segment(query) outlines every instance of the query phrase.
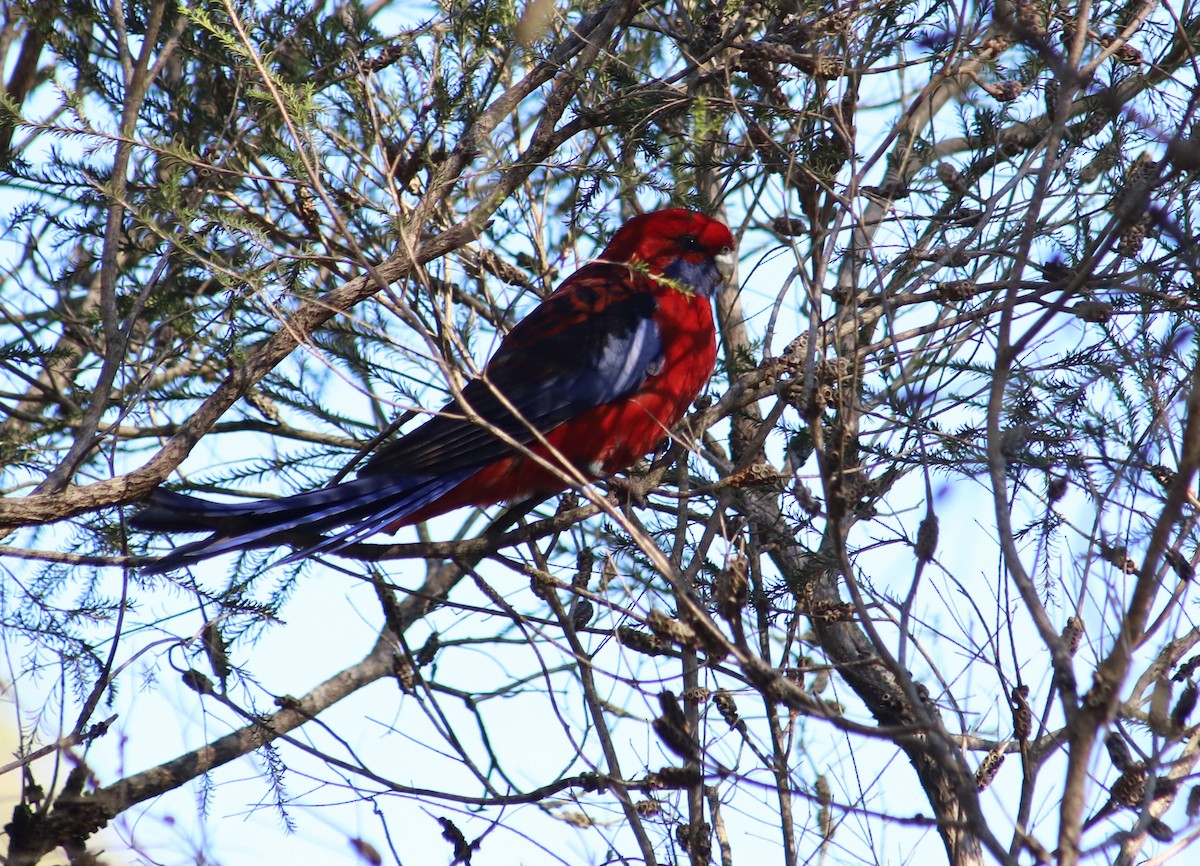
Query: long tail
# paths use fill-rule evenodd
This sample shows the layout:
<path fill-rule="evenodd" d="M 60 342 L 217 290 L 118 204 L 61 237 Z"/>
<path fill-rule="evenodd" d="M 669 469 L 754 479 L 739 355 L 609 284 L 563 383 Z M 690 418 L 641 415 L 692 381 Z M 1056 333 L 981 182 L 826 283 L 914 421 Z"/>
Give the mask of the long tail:
<path fill-rule="evenodd" d="M 444 476 L 418 478 L 381 475 L 364 477 L 322 489 L 279 499 L 232 503 L 217 503 L 161 489 L 151 495 L 146 506 L 129 520 L 136 529 L 173 533 L 212 532 L 208 538 L 180 546 L 145 568 L 150 573 L 161 573 L 187 566 L 222 553 L 300 541 L 309 542 L 280 562 L 290 562 L 318 552 L 333 552 L 349 546 L 430 505 L 470 476 L 475 470 L 470 468 Z M 323 533 L 345 527 L 329 536 Z"/>

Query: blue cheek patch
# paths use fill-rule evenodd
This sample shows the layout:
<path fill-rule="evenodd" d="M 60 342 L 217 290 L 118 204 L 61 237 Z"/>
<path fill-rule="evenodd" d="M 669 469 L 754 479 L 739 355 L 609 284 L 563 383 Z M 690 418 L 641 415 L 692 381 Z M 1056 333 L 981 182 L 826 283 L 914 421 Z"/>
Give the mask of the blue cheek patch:
<path fill-rule="evenodd" d="M 683 259 L 675 259 L 662 272 L 670 279 L 688 287 L 697 293 L 705 297 L 712 297 L 721 282 L 721 277 L 714 264 L 709 261 L 693 262 Z"/>

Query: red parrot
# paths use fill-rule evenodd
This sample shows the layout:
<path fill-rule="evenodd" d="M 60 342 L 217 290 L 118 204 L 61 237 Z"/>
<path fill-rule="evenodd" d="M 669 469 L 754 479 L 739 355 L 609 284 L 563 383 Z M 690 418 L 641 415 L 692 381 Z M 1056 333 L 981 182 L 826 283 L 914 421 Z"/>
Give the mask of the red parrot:
<path fill-rule="evenodd" d="M 550 470 L 490 431 L 497 430 L 555 467 L 569 466 L 591 481 L 620 471 L 655 448 L 684 414 L 713 372 L 717 346 L 710 298 L 734 269 L 734 240 L 727 226 L 699 213 L 677 208 L 633 217 L 615 233 L 599 259 L 582 266 L 507 334 L 479 377 L 461 389 L 462 404 L 454 400 L 416 429 L 383 447 L 365 463 L 354 480 L 285 498 L 236 503 L 217 503 L 158 489 L 130 522 L 137 528 L 156 531 L 213 533 L 208 538 L 179 547 L 149 567 L 155 572 L 169 571 L 221 553 L 287 543 L 301 534 L 322 537 L 288 557 L 288 562 L 312 553 L 337 551 L 382 530 L 392 531 L 465 506 L 478 506 L 553 494 L 568 487 L 560 471 Z"/>

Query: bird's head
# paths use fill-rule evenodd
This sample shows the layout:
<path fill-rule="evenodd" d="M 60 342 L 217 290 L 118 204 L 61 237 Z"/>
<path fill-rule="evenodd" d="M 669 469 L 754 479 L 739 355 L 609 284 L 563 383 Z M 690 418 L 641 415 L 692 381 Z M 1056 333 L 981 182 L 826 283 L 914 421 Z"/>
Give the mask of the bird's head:
<path fill-rule="evenodd" d="M 660 281 L 686 292 L 711 297 L 719 286 L 732 280 L 736 263 L 735 243 L 730 230 L 722 223 L 697 212 L 681 208 L 672 208 L 640 215 L 629 220 L 611 239 L 602 256 L 603 261 L 626 263 L 643 268 L 651 275 L 665 279 Z"/>

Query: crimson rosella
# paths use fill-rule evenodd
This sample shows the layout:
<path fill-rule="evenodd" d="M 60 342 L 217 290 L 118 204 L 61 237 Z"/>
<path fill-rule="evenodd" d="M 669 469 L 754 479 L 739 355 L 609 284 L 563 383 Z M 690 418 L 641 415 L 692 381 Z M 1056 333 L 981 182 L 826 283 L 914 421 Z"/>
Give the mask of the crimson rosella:
<path fill-rule="evenodd" d="M 378 450 L 351 481 L 285 498 L 237 503 L 215 503 L 159 489 L 131 522 L 138 528 L 169 532 L 209 532 L 211 537 L 181 546 L 151 565 L 153 571 L 168 571 L 220 553 L 298 542 L 290 561 L 315 552 L 334 552 L 383 530 L 392 531 L 456 509 L 549 495 L 569 487 L 572 478 L 598 479 L 626 468 L 658 445 L 687 410 L 712 373 L 717 353 L 711 299 L 734 267 L 734 239 L 726 226 L 697 212 L 675 208 L 633 217 L 615 233 L 599 259 L 581 267 L 506 335 L 480 377 L 468 383 L 454 400 L 416 429 Z"/>

